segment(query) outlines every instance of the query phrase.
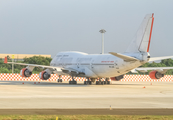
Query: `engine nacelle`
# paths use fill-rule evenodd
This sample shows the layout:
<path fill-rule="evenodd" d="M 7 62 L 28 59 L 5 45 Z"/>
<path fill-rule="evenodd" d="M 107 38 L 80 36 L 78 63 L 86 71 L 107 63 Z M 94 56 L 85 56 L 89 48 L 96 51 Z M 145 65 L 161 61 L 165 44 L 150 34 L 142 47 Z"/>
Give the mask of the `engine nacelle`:
<path fill-rule="evenodd" d="M 151 71 L 149 74 L 150 78 L 153 79 L 159 79 L 165 76 L 164 75 L 164 74 L 161 73 L 157 71 Z"/>
<path fill-rule="evenodd" d="M 20 75 L 23 77 L 30 77 L 32 74 L 33 73 L 26 68 L 24 68 L 20 71 Z"/>
<path fill-rule="evenodd" d="M 41 71 L 43 72 L 40 72 L 39 77 L 40 79 L 45 80 L 49 79 L 49 78 L 52 76 L 45 71 Z"/>
<path fill-rule="evenodd" d="M 111 80 L 116 81 L 118 81 L 124 78 L 124 75 L 122 75 L 115 77 L 111 77 Z"/>

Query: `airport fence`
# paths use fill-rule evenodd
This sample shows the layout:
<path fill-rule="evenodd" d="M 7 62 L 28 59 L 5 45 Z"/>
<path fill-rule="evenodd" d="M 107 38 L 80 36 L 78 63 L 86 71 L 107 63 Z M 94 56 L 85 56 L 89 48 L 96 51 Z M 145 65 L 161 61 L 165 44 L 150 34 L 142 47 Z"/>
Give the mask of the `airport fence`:
<path fill-rule="evenodd" d="M 32 74 L 31 77 L 27 78 L 24 78 L 19 75 L 21 74 L 13 74 L 5 73 L 1 73 L 0 76 L 0 80 L 3 81 L 43 81 L 56 82 L 59 77 L 60 76 L 58 76 L 55 74 L 51 74 L 51 78 L 47 80 L 42 80 L 39 78 L 39 74 Z M 147 75 L 125 75 L 123 79 L 119 80 L 122 81 L 141 81 L 148 82 L 146 81 L 151 82 L 151 81 L 154 82 L 173 82 L 173 75 L 166 75 L 162 78 L 158 80 L 154 80 L 152 79 Z M 62 80 L 65 81 L 69 81 L 73 79 L 69 76 L 61 76 Z M 86 78 L 82 77 L 76 77 L 75 79 L 78 81 L 86 81 Z M 102 79 L 103 81 L 105 80 L 103 79 Z"/>

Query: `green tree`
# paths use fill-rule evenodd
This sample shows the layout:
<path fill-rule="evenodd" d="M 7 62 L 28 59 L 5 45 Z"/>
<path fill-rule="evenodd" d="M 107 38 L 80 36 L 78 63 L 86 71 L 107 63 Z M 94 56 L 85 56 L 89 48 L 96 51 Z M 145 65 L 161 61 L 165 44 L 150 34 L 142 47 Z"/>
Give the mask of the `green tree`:
<path fill-rule="evenodd" d="M 139 67 L 173 67 L 173 60 L 171 59 L 164 59 L 166 60 L 161 60 L 161 62 L 159 63 L 154 62 L 150 63 L 146 63 L 143 65 Z M 168 75 L 172 75 L 173 74 L 173 70 L 171 69 L 169 70 L 164 74 Z M 149 74 L 150 71 L 149 71 L 146 73 L 139 72 L 136 74 Z M 134 74 L 130 72 L 129 72 L 128 74 Z"/>
<path fill-rule="evenodd" d="M 24 63 L 33 64 L 44 65 L 49 66 L 52 59 L 53 58 L 38 56 L 34 56 L 32 57 L 26 58 L 25 57 L 23 61 L 16 61 L 19 63 Z M 11 73 L 12 71 L 12 65 L 10 64 L 4 64 L 4 63 L 3 59 L 0 59 L 0 73 Z M 20 73 L 20 71 L 21 69 L 26 67 L 27 66 L 19 65 L 15 64 L 14 67 L 14 73 Z M 38 73 L 43 70 L 37 67 L 35 67 L 33 71 L 33 73 Z M 9 62 L 10 61 L 11 61 L 10 57 L 7 57 Z"/>

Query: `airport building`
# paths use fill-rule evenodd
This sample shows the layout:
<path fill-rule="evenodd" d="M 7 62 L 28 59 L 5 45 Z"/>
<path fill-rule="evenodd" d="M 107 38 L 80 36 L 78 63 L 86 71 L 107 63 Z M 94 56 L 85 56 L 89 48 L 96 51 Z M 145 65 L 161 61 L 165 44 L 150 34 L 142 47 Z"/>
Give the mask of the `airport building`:
<path fill-rule="evenodd" d="M 3 59 L 8 56 L 9 57 L 12 59 L 12 58 L 16 60 L 22 60 L 26 57 L 29 58 L 30 57 L 37 56 L 50 57 L 51 57 L 51 55 L 37 54 L 0 54 L 0 58 Z"/>

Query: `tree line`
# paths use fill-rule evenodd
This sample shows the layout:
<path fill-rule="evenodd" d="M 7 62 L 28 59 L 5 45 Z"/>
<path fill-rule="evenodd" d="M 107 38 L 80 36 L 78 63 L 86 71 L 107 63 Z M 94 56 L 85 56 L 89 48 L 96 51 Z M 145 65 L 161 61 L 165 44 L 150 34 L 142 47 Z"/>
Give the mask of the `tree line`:
<path fill-rule="evenodd" d="M 23 61 L 17 61 L 15 62 L 24 63 L 33 64 L 44 65 L 49 66 L 52 59 L 53 58 L 48 57 L 38 56 L 32 56 L 34 57 L 24 58 Z M 159 63 L 154 62 L 150 63 L 147 63 L 139 67 L 173 67 L 173 60 L 171 59 L 167 59 L 165 60 L 161 60 L 161 62 Z M 0 73 L 12 73 L 12 65 L 10 64 L 4 64 L 4 60 L 2 59 L 0 59 Z M 14 73 L 20 73 L 20 71 L 21 69 L 26 67 L 27 66 L 19 65 L 14 65 Z M 35 67 L 33 71 L 34 74 L 39 73 L 44 69 L 36 67 Z M 168 70 L 165 74 L 167 75 L 171 75 L 173 74 L 173 70 Z M 136 74 L 149 74 L 150 71 L 149 71 L 146 73 L 139 72 Z M 8 56 L 7 58 L 10 63 L 13 60 Z M 126 74 L 133 74 L 130 72 L 128 73 Z"/>
<path fill-rule="evenodd" d="M 16 60 L 17 63 L 24 63 L 33 64 L 44 65 L 49 66 L 52 59 L 53 58 L 48 57 L 38 56 L 35 56 L 27 58 L 26 57 L 21 61 Z M 0 73 L 12 73 L 12 64 L 4 64 L 4 59 L 0 59 Z M 26 67 L 27 66 L 19 65 L 14 64 L 14 73 L 20 73 L 20 71 L 21 69 Z M 33 71 L 33 73 L 40 73 L 43 69 L 36 67 L 35 67 Z M 12 62 L 12 59 L 8 56 L 7 55 L 8 62 Z"/>
<path fill-rule="evenodd" d="M 166 60 L 162 60 L 158 63 L 154 62 L 150 63 L 146 63 L 143 65 L 139 67 L 173 67 L 173 59 L 164 59 Z M 169 70 L 164 74 L 167 75 L 173 75 L 173 69 L 171 69 Z M 145 73 L 139 72 L 138 70 L 138 73 L 132 73 L 130 72 L 126 74 L 149 74 L 150 71 L 149 71 Z"/>

